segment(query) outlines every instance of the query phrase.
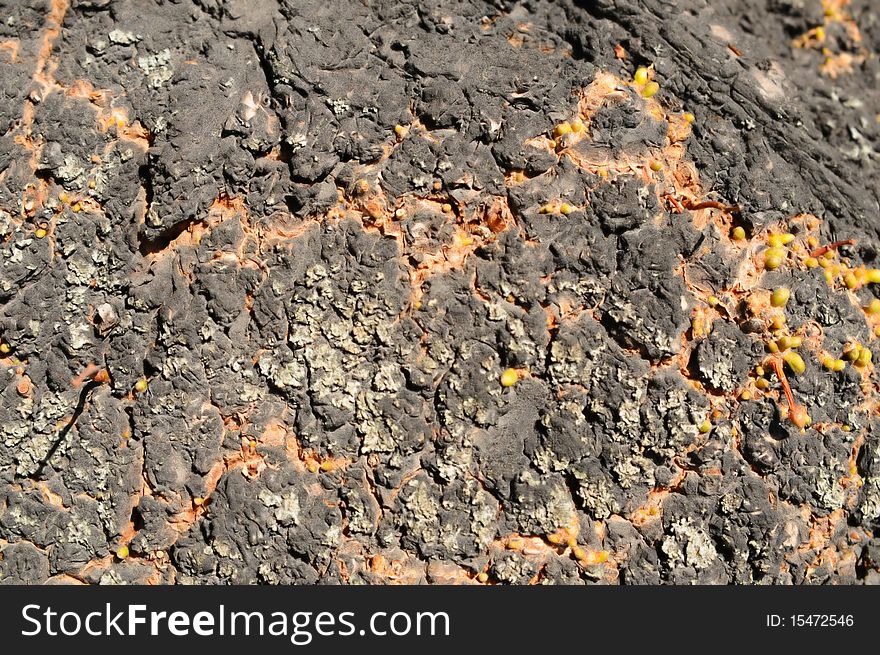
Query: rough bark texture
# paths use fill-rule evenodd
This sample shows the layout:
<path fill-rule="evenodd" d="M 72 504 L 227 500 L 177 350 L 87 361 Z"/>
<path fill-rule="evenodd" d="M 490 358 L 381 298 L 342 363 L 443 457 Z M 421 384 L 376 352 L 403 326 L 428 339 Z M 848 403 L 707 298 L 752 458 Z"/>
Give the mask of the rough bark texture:
<path fill-rule="evenodd" d="M 877 373 L 869 355 L 880 323 L 878 170 L 880 14 L 873 0 L 489 1 L 0 0 L 0 582 L 319 583 L 851 583 L 880 581 L 880 448 Z M 791 290 L 784 307 L 770 301 L 779 287 Z"/>

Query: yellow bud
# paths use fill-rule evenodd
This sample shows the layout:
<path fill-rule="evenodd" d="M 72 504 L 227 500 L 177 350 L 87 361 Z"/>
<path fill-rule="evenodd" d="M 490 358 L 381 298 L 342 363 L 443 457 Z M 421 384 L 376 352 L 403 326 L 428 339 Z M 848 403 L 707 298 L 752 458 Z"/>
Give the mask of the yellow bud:
<path fill-rule="evenodd" d="M 790 290 L 785 287 L 781 287 L 774 290 L 771 295 L 771 305 L 778 308 L 783 307 L 786 305 L 790 297 Z"/>
<path fill-rule="evenodd" d="M 767 255 L 764 262 L 766 270 L 775 270 L 781 266 L 782 262 L 782 258 L 777 255 Z"/>
<path fill-rule="evenodd" d="M 652 81 L 647 83 L 641 93 L 644 98 L 648 99 L 653 97 L 660 90 L 659 83 Z"/>
<path fill-rule="evenodd" d="M 765 258 L 764 260 L 765 268 L 769 270 L 775 270 L 782 264 L 784 253 L 781 248 L 773 247 L 765 251 Z"/>
<path fill-rule="evenodd" d="M 880 283 L 880 269 L 871 269 L 866 272 L 866 280 L 870 283 Z"/>
<path fill-rule="evenodd" d="M 702 422 L 699 426 L 699 431 L 704 434 L 710 432 L 712 428 L 711 422 L 707 419 Z"/>
<path fill-rule="evenodd" d="M 800 355 L 793 351 L 787 351 L 783 357 L 784 360 L 795 374 L 802 374 L 806 368 L 806 364 Z"/>
<path fill-rule="evenodd" d="M 870 315 L 874 315 L 880 313 L 880 299 L 874 298 L 864 309 L 865 312 Z"/>
<path fill-rule="evenodd" d="M 121 560 L 125 559 L 129 556 L 130 552 L 128 547 L 123 545 L 118 548 L 116 552 L 116 556 Z"/>
<path fill-rule="evenodd" d="M 738 226 L 733 229 L 731 237 L 733 240 L 738 241 L 744 240 L 746 238 L 746 234 L 744 228 L 740 226 Z"/>
<path fill-rule="evenodd" d="M 35 237 L 39 239 L 40 239 L 44 238 L 47 234 L 47 232 L 44 228 L 40 228 L 35 231 Z"/>
<path fill-rule="evenodd" d="M 560 207 L 559 211 L 564 215 L 570 215 L 575 211 L 575 207 L 567 203 L 563 203 Z"/>
<path fill-rule="evenodd" d="M 500 378 L 501 385 L 505 387 L 510 387 L 514 385 L 518 381 L 519 377 L 518 372 L 513 368 L 507 368 L 502 374 Z"/>
<path fill-rule="evenodd" d="M 135 383 L 134 388 L 136 392 L 141 393 L 145 392 L 148 387 L 148 382 L 145 378 L 141 378 Z"/>
<path fill-rule="evenodd" d="M 584 561 L 589 564 L 601 564 L 606 562 L 609 558 L 609 553 L 607 550 L 593 551 Z"/>
<path fill-rule="evenodd" d="M 818 260 L 813 257 L 809 257 L 804 260 L 805 267 L 810 268 L 816 268 L 819 264 Z"/>
<path fill-rule="evenodd" d="M 693 113 L 688 112 L 684 114 L 683 113 L 683 118 L 687 123 L 691 124 L 695 122 L 695 116 Z"/>
<path fill-rule="evenodd" d="M 641 67 L 636 70 L 633 78 L 635 83 L 640 85 L 644 85 L 648 82 L 649 76 L 649 71 L 646 67 Z"/>
<path fill-rule="evenodd" d="M 561 137 L 571 132 L 572 128 L 570 124 L 566 122 L 563 122 L 555 127 L 553 131 L 553 136 L 557 138 Z"/>

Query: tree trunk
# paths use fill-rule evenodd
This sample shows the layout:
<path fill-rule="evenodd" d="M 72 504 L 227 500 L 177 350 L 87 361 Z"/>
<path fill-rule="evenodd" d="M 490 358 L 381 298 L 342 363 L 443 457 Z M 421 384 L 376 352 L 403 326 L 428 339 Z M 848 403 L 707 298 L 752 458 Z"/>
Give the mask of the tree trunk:
<path fill-rule="evenodd" d="M 880 334 L 878 12 L 872 0 L 453 2 L 247 2 L 239 0 L 0 2 L 0 251 L 0 408 L 0 579 L 29 583 L 72 578 L 89 582 L 380 583 L 878 583 L 880 456 L 877 375 L 871 354 Z"/>

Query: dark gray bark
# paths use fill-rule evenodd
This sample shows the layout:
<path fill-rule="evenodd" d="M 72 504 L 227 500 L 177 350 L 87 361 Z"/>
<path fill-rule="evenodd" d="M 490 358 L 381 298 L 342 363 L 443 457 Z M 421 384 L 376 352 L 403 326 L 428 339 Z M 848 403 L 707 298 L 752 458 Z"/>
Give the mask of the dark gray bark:
<path fill-rule="evenodd" d="M 880 230 L 878 14 L 875 2 L 859 0 L 825 16 L 820 1 L 451 2 L 38 1 L 0 2 L 0 142 L 0 582 L 316 583 L 321 582 L 676 583 L 876 583 L 880 489 L 877 376 L 869 355 L 876 343 Z M 785 307 L 773 307 L 770 293 L 790 289 Z"/>

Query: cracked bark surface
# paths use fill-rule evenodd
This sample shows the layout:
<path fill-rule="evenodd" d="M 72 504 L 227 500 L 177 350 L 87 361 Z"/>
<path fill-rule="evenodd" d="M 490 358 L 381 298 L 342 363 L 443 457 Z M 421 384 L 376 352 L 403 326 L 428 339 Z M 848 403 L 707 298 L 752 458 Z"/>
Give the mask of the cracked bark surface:
<path fill-rule="evenodd" d="M 0 0 L 0 583 L 148 583 L 807 584 L 880 582 L 880 451 L 877 373 L 870 353 L 880 335 L 879 13 L 869 0 L 505 2 L 245 2 L 241 0 Z"/>

